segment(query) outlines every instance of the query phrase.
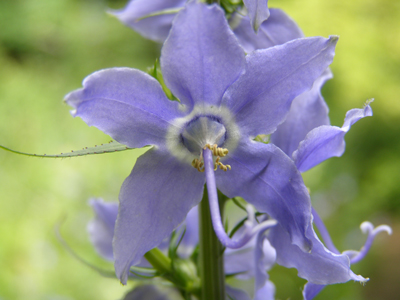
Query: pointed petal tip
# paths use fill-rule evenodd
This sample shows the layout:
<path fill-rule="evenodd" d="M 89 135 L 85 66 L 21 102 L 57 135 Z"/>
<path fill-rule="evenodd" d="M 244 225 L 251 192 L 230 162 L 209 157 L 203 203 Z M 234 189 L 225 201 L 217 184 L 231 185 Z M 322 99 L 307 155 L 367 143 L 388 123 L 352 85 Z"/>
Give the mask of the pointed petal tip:
<path fill-rule="evenodd" d="M 110 9 L 112 8 L 107 8 L 105 11 L 107 15 L 110 15 L 108 16 L 119 18 L 119 14 L 122 12 L 120 10 Z"/>
<path fill-rule="evenodd" d="M 365 102 L 364 107 L 364 115 L 367 116 L 372 116 L 373 114 L 373 113 L 372 109 L 370 105 L 374 100 L 374 98 L 370 98 L 372 99 L 369 99 Z"/>
<path fill-rule="evenodd" d="M 365 283 L 369 281 L 369 278 L 364 278 L 363 276 L 359 275 L 357 275 L 353 273 L 351 277 L 352 280 L 357 281 L 364 285 Z"/>
<path fill-rule="evenodd" d="M 339 38 L 340 37 L 336 35 L 332 35 L 330 36 L 329 37 L 329 41 L 333 43 L 337 43 L 337 42 Z"/>
<path fill-rule="evenodd" d="M 121 271 L 118 270 L 117 262 L 115 262 L 115 269 L 117 277 L 121 280 L 120 281 L 121 285 L 126 285 L 127 283 L 129 268 L 130 264 L 126 264 L 128 265 Z"/>

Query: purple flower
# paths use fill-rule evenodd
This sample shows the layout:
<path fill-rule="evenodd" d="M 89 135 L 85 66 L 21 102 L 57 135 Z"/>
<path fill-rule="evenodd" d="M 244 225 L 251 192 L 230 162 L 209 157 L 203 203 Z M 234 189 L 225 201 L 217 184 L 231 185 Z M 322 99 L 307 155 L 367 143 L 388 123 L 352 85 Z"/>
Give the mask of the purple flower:
<path fill-rule="evenodd" d="M 168 300 L 175 299 L 178 297 L 180 298 L 177 292 L 175 294 L 174 291 L 170 288 L 161 288 L 154 285 L 141 285 L 136 287 L 131 291 L 127 294 L 125 296 L 123 300 Z"/>
<path fill-rule="evenodd" d="M 254 30 L 255 31 L 259 31 L 258 30 L 260 26 L 270 15 L 270 13 L 268 9 L 267 0 L 243 0 L 243 2 L 245 6 L 248 11 L 248 15 L 250 20 L 250 22 Z"/>
<path fill-rule="evenodd" d="M 114 235 L 115 223 L 117 219 L 118 209 L 118 202 L 105 202 L 101 199 L 90 199 L 89 204 L 92 208 L 96 217 L 89 222 L 87 228 L 91 242 L 100 256 L 110 261 L 114 261 L 114 257 L 112 247 L 112 243 Z M 180 258 L 186 258 L 191 255 L 198 242 L 198 216 L 197 205 L 187 213 L 187 221 L 181 224 L 176 230 L 179 235 L 183 234 L 183 229 L 185 229 L 185 233 L 179 245 L 177 252 Z M 169 237 L 160 243 L 162 244 L 157 245 L 162 251 L 166 251 L 168 247 Z M 150 265 L 146 259 L 142 258 L 138 266 L 143 267 L 150 267 Z"/>
<path fill-rule="evenodd" d="M 186 4 L 186 0 L 131 0 L 124 9 L 115 11 L 108 11 L 114 15 L 123 23 L 147 38 L 160 43 L 164 42 L 168 35 L 172 25 L 172 22 L 176 15 L 176 13 L 169 13 L 140 19 L 154 13 L 168 9 L 181 8 Z"/>
<path fill-rule="evenodd" d="M 114 251 L 116 274 L 125 284 L 130 265 L 137 263 L 146 252 L 156 246 L 182 222 L 189 210 L 201 201 L 206 176 L 200 172 L 203 147 L 217 145 L 213 152 L 218 158 L 221 169 L 231 165 L 232 170 L 215 172 L 217 187 L 228 197 L 240 196 L 279 222 L 289 234 L 291 241 L 304 250 L 310 250 L 311 244 L 306 232 L 310 223 L 311 209 L 309 196 L 302 179 L 292 160 L 274 145 L 254 142 L 255 135 L 272 133 L 285 118 L 295 97 L 308 89 L 332 61 L 337 37 L 327 39 L 319 37 L 300 39 L 272 48 L 256 51 L 246 56 L 228 26 L 222 10 L 217 5 L 209 6 L 191 1 L 178 15 L 161 52 L 161 68 L 166 85 L 180 101 L 169 101 L 157 81 L 141 71 L 125 68 L 115 68 L 96 72 L 85 79 L 82 88 L 67 95 L 65 101 L 76 109 L 71 114 L 81 117 L 88 125 L 97 127 L 121 143 L 133 148 L 152 145 L 151 149 L 139 158 L 129 177 L 123 183 L 119 197 L 120 203 L 114 239 Z"/>
<path fill-rule="evenodd" d="M 270 14 L 268 19 L 261 24 L 257 33 L 253 29 L 251 22 L 248 16 L 244 16 L 240 14 L 235 14 L 230 20 L 230 24 L 234 33 L 238 39 L 241 45 L 247 53 L 251 52 L 258 49 L 263 49 L 283 44 L 287 42 L 295 39 L 304 37 L 304 35 L 296 23 L 284 12 L 280 9 L 269 9 Z"/>
<path fill-rule="evenodd" d="M 163 43 L 166 39 L 172 26 L 172 22 L 176 15 L 176 10 L 183 8 L 187 1 L 188 0 L 131 0 L 123 10 L 110 10 L 109 12 L 114 15 L 123 23 L 147 38 L 157 42 Z M 269 12 L 267 4 L 268 0 L 243 0 L 244 4 L 247 9 L 252 28 L 257 31 L 261 23 L 269 17 Z"/>

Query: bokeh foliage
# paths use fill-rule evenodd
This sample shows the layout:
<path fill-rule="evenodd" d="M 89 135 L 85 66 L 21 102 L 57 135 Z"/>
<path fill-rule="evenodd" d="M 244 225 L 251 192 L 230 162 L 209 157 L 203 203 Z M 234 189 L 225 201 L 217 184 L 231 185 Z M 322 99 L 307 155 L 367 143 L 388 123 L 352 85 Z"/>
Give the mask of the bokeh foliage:
<path fill-rule="evenodd" d="M 390 237 L 379 237 L 367 259 L 354 267 L 354 271 L 372 279 L 365 287 L 355 283 L 331 286 L 325 289 L 317 299 L 396 299 L 400 292 L 397 280 L 400 276 L 400 266 L 396 261 L 400 248 L 399 237 L 400 221 L 400 95 L 400 2 L 391 0 L 326 0 L 269 0 L 270 7 L 281 7 L 297 21 L 307 36 L 336 34 L 340 37 L 332 69 L 335 77 L 324 86 L 323 93 L 329 106 L 332 124 L 341 126 L 346 111 L 352 108 L 360 108 L 367 99 L 376 98 L 372 106 L 375 116 L 359 121 L 346 136 L 347 147 L 343 158 L 333 158 L 305 174 L 305 181 L 311 192 L 313 203 L 324 218 L 339 249 L 359 248 L 364 239 L 358 229 L 359 223 L 368 219 L 376 225 L 386 223 L 393 226 L 394 235 Z M 0 143 L 16 149 L 34 153 L 58 153 L 107 142 L 111 139 L 94 128 L 90 128 L 80 119 L 74 120 L 68 112 L 69 108 L 62 101 L 64 95 L 74 89 L 79 88 L 84 77 L 97 70 L 117 66 L 126 66 L 143 70 L 152 65 L 159 54 L 160 46 L 141 37 L 104 12 L 107 7 L 120 8 L 126 1 L 74 0 L 1 0 L 0 6 Z M 55 239 L 54 225 L 65 219 L 61 229 L 65 238 L 76 251 L 95 264 L 112 270 L 112 266 L 97 256 L 89 243 L 85 229 L 92 213 L 86 202 L 91 197 L 102 197 L 108 201 L 116 200 L 121 184 L 130 171 L 141 150 L 120 153 L 59 160 L 29 158 L 0 151 L 0 299 L 118 299 L 130 289 L 119 285 L 118 281 L 104 278 L 72 258 Z M 305 281 L 296 278 L 296 271 L 277 267 L 271 271 L 272 280 L 276 283 L 278 299 L 301 299 L 300 288 Z"/>

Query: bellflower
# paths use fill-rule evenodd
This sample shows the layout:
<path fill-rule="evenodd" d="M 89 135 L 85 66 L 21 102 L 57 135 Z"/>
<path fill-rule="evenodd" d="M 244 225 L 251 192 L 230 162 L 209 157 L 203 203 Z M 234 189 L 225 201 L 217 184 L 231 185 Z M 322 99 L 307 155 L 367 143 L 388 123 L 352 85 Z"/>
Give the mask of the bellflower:
<path fill-rule="evenodd" d="M 300 174 L 290 158 L 274 145 L 254 142 L 253 138 L 259 134 L 271 134 L 285 118 L 295 97 L 307 90 L 332 61 L 337 37 L 326 39 L 321 37 L 298 39 L 280 46 L 254 52 L 246 56 L 229 28 L 222 10 L 216 5 L 209 6 L 191 1 L 176 17 L 173 26 L 161 52 L 161 67 L 165 84 L 180 101 L 171 101 L 165 96 L 159 83 L 152 77 L 140 71 L 127 68 L 115 68 L 96 72 L 85 79 L 82 88 L 67 95 L 65 101 L 74 108 L 72 116 L 78 116 L 91 126 L 95 126 L 121 143 L 133 148 L 152 145 L 151 149 L 139 158 L 129 177 L 123 183 L 119 197 L 120 203 L 114 238 L 114 251 L 116 274 L 125 284 L 130 265 L 137 263 L 146 252 L 156 246 L 182 222 L 189 210 L 200 202 L 206 177 L 215 231 L 220 238 L 226 235 L 218 217 L 219 213 L 214 191 L 217 187 L 230 198 L 237 196 L 243 197 L 260 211 L 267 213 L 281 224 L 294 244 L 307 251 L 313 246 L 306 234 L 310 223 L 311 209 L 309 196 Z M 218 167 L 227 171 L 212 171 Z M 248 238 L 256 232 L 252 231 Z"/>
<path fill-rule="evenodd" d="M 176 15 L 176 10 L 184 7 L 187 0 L 131 0 L 123 10 L 110 10 L 109 12 L 114 15 L 123 23 L 147 38 L 157 42 L 163 43 L 167 37 L 172 26 L 172 22 Z M 267 4 L 268 0 L 244 0 L 243 3 L 247 9 L 252 28 L 257 31 L 263 21 L 269 17 L 269 10 Z"/>

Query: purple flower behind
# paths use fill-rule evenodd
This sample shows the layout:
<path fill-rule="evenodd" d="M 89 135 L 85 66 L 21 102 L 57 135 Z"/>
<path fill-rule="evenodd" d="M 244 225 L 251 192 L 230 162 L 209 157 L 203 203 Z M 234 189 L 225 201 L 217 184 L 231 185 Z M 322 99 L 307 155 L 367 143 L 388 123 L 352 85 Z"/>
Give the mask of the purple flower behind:
<path fill-rule="evenodd" d="M 176 13 L 159 15 L 141 19 L 142 18 L 156 12 L 168 9 L 181 8 L 186 4 L 186 0 L 131 0 L 123 10 L 110 10 L 109 12 L 117 17 L 121 22 L 130 27 L 145 37 L 157 42 L 163 43 L 167 37 L 172 26 L 172 22 L 176 15 Z"/>
<path fill-rule="evenodd" d="M 182 9 L 188 1 L 186 0 L 130 0 L 126 7 L 120 10 L 109 10 L 110 13 L 114 15 L 123 23 L 139 33 L 144 37 L 157 42 L 163 43 L 166 39 L 172 26 L 173 20 L 177 14 L 175 10 Z M 270 15 L 267 3 L 267 0 L 243 0 L 244 4 L 247 9 L 249 17 L 249 25 L 251 21 L 252 30 L 257 31 L 263 21 L 265 21 Z"/>

